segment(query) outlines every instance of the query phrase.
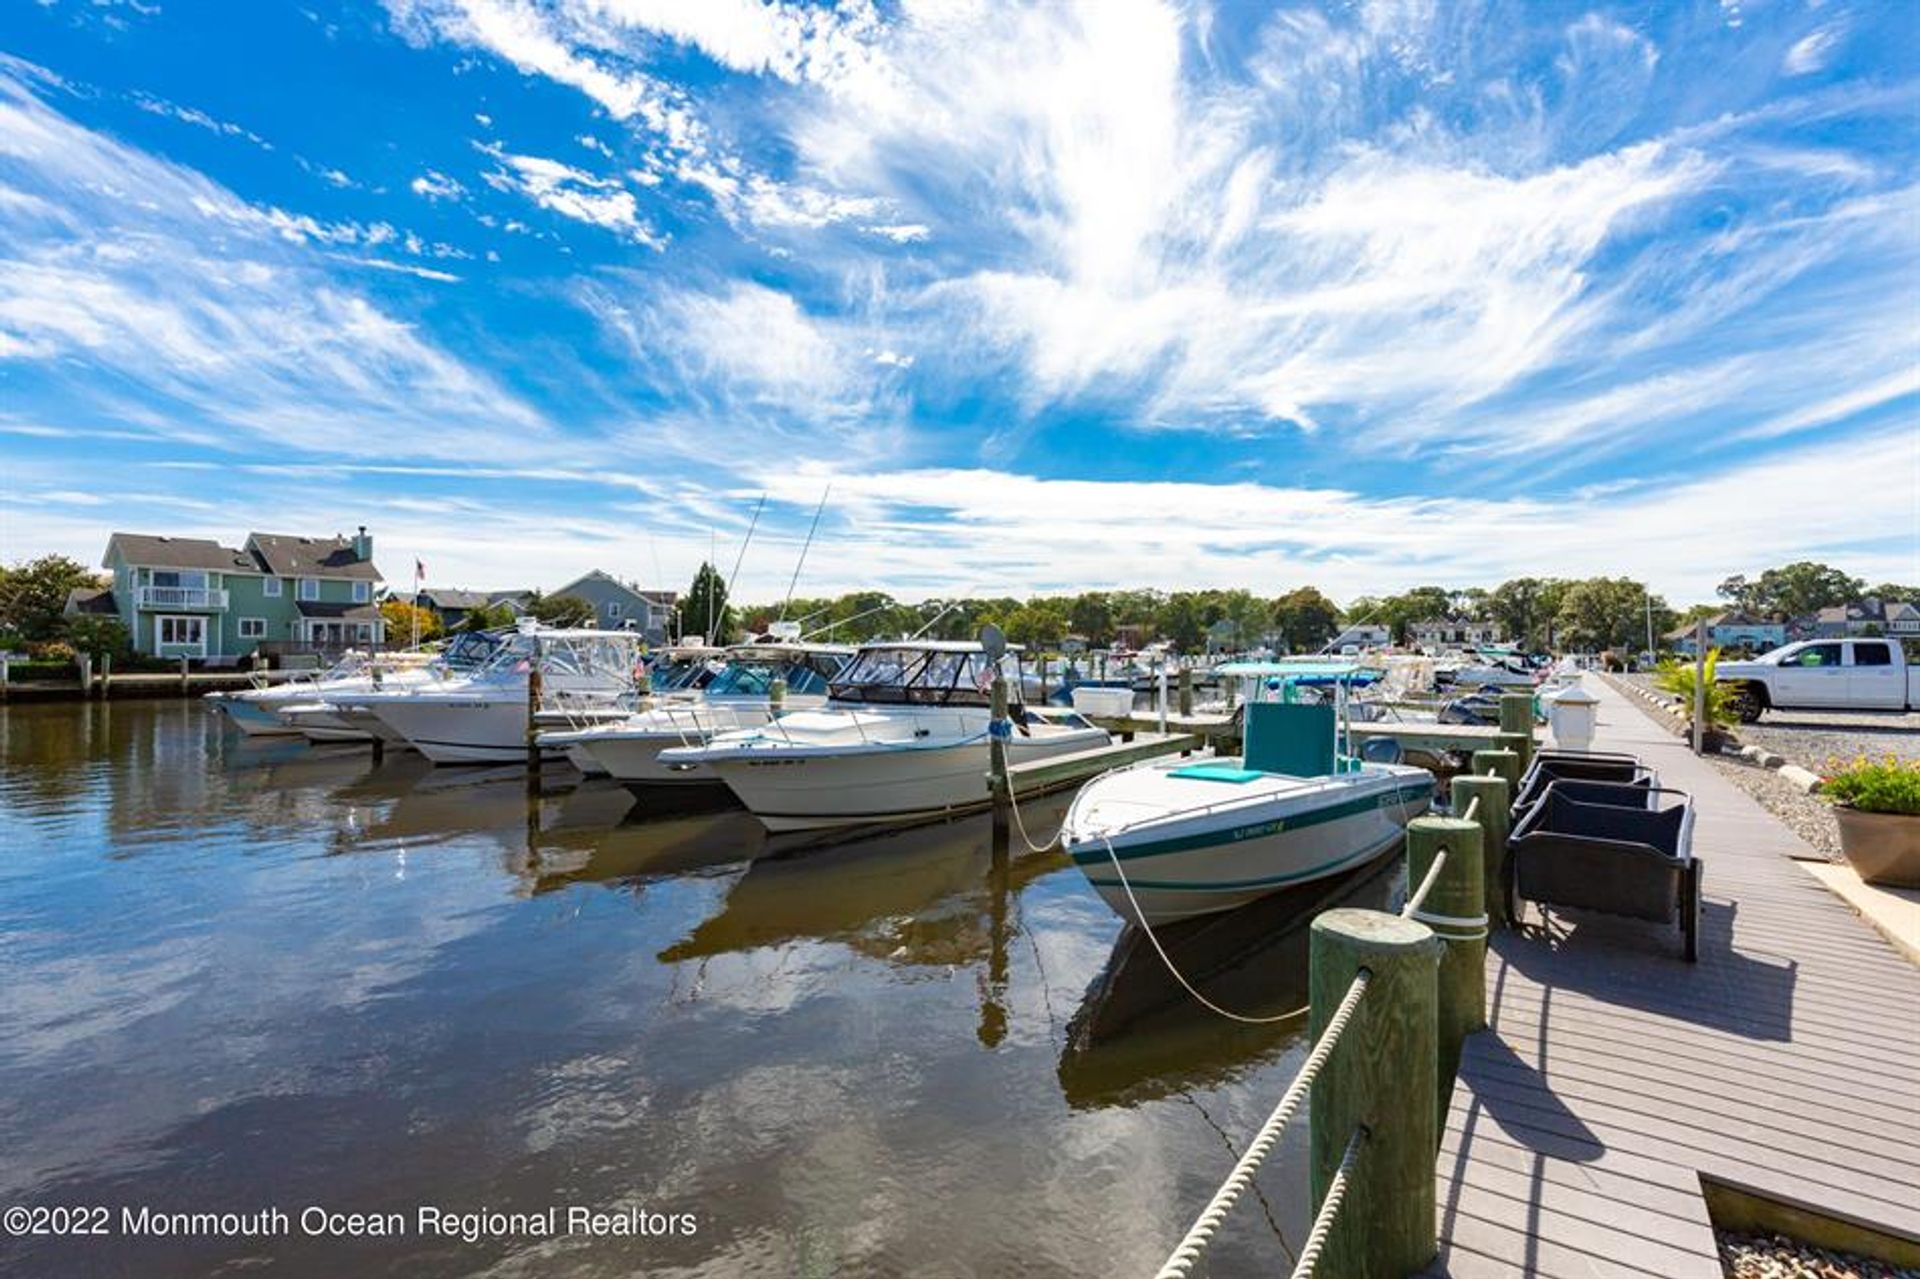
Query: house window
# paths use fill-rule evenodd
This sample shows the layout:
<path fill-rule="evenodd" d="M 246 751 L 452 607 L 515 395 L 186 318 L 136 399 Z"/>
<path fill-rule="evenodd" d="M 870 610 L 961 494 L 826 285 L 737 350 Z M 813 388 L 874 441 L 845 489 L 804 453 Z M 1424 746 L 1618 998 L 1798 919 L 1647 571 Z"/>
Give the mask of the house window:
<path fill-rule="evenodd" d="M 280 598 L 283 594 L 283 584 L 280 578 L 268 576 L 263 581 L 263 595 L 268 598 Z"/>
<path fill-rule="evenodd" d="M 238 636 L 242 639 L 264 639 L 267 632 L 267 624 L 265 618 L 251 617 L 243 617 L 238 620 Z"/>
<path fill-rule="evenodd" d="M 155 618 L 156 634 L 156 647 L 180 649 L 191 648 L 204 655 L 206 643 L 205 617 L 168 615 Z"/>
<path fill-rule="evenodd" d="M 616 601 L 611 601 L 606 604 L 606 615 L 609 620 L 614 620 L 621 617 L 622 607 L 620 603 Z"/>
<path fill-rule="evenodd" d="M 319 597 L 319 580 L 310 578 L 298 580 L 298 599 L 302 601 L 316 601 Z"/>
<path fill-rule="evenodd" d="M 356 636 L 358 640 L 365 642 L 370 642 L 372 638 L 372 628 L 370 624 L 364 623 L 359 623 L 356 627 Z"/>
<path fill-rule="evenodd" d="M 197 589 L 206 589 L 208 585 L 208 576 L 205 572 L 195 571 L 154 570 L 152 574 L 152 584 L 156 586 Z"/>
<path fill-rule="evenodd" d="M 365 603 L 369 601 L 370 583 L 363 581 L 356 581 L 352 583 L 353 591 L 352 600 L 357 603 Z"/>

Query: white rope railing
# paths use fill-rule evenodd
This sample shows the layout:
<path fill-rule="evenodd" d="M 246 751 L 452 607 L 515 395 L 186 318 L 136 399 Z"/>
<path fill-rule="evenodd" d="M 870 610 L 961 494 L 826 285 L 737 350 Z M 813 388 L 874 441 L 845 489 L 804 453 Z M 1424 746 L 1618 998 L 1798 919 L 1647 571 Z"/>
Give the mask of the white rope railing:
<path fill-rule="evenodd" d="M 1328 1236 L 1336 1220 L 1348 1188 L 1350 1177 L 1368 1133 L 1364 1126 L 1358 1126 L 1351 1134 L 1340 1163 L 1329 1185 L 1307 1239 L 1301 1250 L 1291 1279 L 1312 1279 Z"/>
<path fill-rule="evenodd" d="M 1186 1279 L 1238 1198 L 1252 1182 L 1253 1177 L 1304 1100 L 1358 1006 L 1372 975 L 1364 968 L 1357 972 L 1347 991 L 1294 1080 L 1215 1195 L 1158 1272 L 1155 1279 Z"/>

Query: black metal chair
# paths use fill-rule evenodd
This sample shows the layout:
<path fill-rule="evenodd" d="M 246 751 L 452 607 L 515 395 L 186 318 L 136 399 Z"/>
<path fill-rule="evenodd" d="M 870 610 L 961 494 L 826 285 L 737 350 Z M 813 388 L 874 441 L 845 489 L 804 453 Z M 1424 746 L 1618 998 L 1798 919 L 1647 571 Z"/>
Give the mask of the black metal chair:
<path fill-rule="evenodd" d="M 1506 889 L 1509 919 L 1520 920 L 1520 902 L 1592 911 L 1661 923 L 1677 923 L 1683 934 L 1685 959 L 1697 961 L 1700 923 L 1702 866 L 1691 850 L 1693 810 L 1685 792 L 1650 786 L 1616 787 L 1606 803 L 1577 798 L 1567 782 L 1555 782 L 1517 824 L 1509 840 Z M 1638 805 L 1618 802 L 1644 796 Z"/>
<path fill-rule="evenodd" d="M 1521 780 L 1511 807 L 1514 821 L 1517 825 L 1525 811 L 1534 806 L 1550 785 L 1558 781 L 1587 781 L 1657 786 L 1657 775 L 1631 755 L 1587 755 L 1542 751 L 1534 760 Z"/>

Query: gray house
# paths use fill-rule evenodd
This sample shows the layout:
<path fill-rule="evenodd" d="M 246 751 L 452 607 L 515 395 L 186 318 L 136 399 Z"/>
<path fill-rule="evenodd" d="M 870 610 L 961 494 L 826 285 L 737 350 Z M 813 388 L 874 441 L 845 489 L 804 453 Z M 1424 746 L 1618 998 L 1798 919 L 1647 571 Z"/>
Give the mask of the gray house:
<path fill-rule="evenodd" d="M 663 644 L 676 629 L 672 624 L 676 613 L 677 594 L 669 591 L 644 590 L 600 570 L 593 570 L 551 592 L 553 596 L 574 596 L 594 606 L 596 625 L 609 630 L 632 630 L 644 633 L 650 644 Z"/>
<path fill-rule="evenodd" d="M 460 625 L 471 611 L 489 606 L 493 602 L 487 592 L 461 590 L 453 588 L 421 588 L 413 600 L 421 608 L 430 610 L 437 614 L 444 628 L 451 630 Z"/>

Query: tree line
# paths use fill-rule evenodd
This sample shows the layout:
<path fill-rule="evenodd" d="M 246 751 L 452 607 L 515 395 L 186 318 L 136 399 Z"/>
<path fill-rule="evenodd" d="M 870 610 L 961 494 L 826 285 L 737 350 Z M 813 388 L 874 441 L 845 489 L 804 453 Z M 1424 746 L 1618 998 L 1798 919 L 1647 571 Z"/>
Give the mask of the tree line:
<path fill-rule="evenodd" d="M 1296 653 L 1317 651 L 1351 625 L 1383 624 L 1397 644 L 1410 643 L 1414 624 L 1439 617 L 1490 623 L 1507 639 L 1532 651 L 1642 649 L 1651 628 L 1655 643 L 1674 626 L 1730 608 L 1780 621 L 1866 598 L 1920 604 L 1920 587 L 1886 583 L 1873 585 L 1822 562 L 1798 561 L 1749 577 L 1732 575 L 1717 585 L 1718 600 L 1677 610 L 1632 577 L 1520 577 L 1490 589 L 1422 586 L 1396 594 L 1358 597 L 1343 609 L 1317 587 L 1305 584 L 1270 596 L 1246 589 L 1175 591 L 1141 588 L 1024 597 L 939 597 L 908 604 L 878 590 L 740 606 L 729 600 L 725 580 L 711 564 L 702 564 L 679 606 L 680 630 L 720 642 L 766 631 L 777 619 L 797 622 L 808 635 L 850 642 L 917 634 L 940 639 L 970 639 L 989 621 L 1001 627 L 1013 641 L 1037 648 L 1058 648 L 1071 634 L 1096 647 L 1163 641 L 1184 652 L 1269 647 Z M 129 649 L 125 628 L 109 617 L 62 615 L 70 591 L 104 584 L 101 574 L 67 557 L 52 555 L 0 568 L 0 647 L 124 654 Z M 423 642 L 442 635 L 440 615 L 393 597 L 382 604 L 390 643 L 410 640 L 416 619 Z M 523 610 L 551 626 L 591 625 L 593 606 L 578 597 L 533 593 Z M 518 614 L 502 603 L 471 612 L 458 627 L 468 630 L 510 625 Z"/>

